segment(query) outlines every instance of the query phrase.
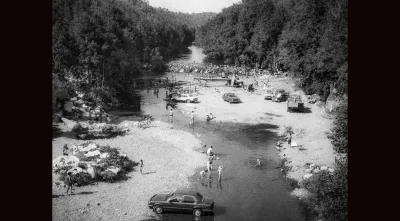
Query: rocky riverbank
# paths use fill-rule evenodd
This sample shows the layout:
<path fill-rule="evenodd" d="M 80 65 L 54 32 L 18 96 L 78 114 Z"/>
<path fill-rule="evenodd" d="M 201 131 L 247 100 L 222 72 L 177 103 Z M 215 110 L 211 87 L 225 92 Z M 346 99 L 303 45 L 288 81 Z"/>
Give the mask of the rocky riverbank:
<path fill-rule="evenodd" d="M 152 127 L 143 130 L 135 127 L 133 121 L 123 121 L 121 125 L 127 123 L 130 130 L 127 135 L 108 139 L 98 139 L 92 141 L 100 145 L 109 145 L 113 147 L 117 147 L 133 161 L 138 162 L 143 159 L 144 163 L 143 176 L 140 172 L 138 167 L 132 172 L 128 174 L 129 178 L 125 181 L 114 183 L 102 183 L 81 187 L 75 187 L 73 195 L 69 196 L 65 194 L 66 189 L 53 190 L 53 220 L 142 220 L 155 214 L 147 206 L 147 201 L 155 192 L 170 192 L 182 187 L 189 185 L 188 177 L 194 174 L 196 168 L 206 163 L 206 156 L 195 150 L 201 145 L 199 140 L 189 133 L 183 131 L 172 129 L 170 125 L 160 122 L 153 122 Z M 85 142 L 72 138 L 70 130 L 60 122 L 59 127 L 62 133 L 58 138 L 53 139 L 53 159 L 62 154 L 64 144 L 73 144 L 78 145 Z"/>

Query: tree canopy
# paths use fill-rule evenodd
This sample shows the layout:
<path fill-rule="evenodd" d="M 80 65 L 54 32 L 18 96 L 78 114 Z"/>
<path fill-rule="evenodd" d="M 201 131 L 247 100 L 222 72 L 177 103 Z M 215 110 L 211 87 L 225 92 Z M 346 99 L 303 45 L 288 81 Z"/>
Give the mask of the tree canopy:
<path fill-rule="evenodd" d="M 194 29 L 195 23 L 193 19 L 178 19 L 185 15 L 158 8 L 151 7 L 146 1 L 138 0 L 54 0 L 52 8 L 53 52 L 52 68 L 53 76 L 53 87 L 56 92 L 53 95 L 53 110 L 57 109 L 60 103 L 64 100 L 70 98 L 75 90 L 107 93 L 109 98 L 114 97 L 117 92 L 129 90 L 134 79 L 141 75 L 145 64 L 150 64 L 157 70 L 163 70 L 163 63 L 166 59 L 177 55 L 194 41 Z"/>
<path fill-rule="evenodd" d="M 257 66 L 264 68 L 268 68 L 272 71 L 279 69 L 292 72 L 294 76 L 299 78 L 300 85 L 307 94 L 317 93 L 326 99 L 332 87 L 336 88 L 340 94 L 347 94 L 347 0 L 245 0 L 225 9 L 196 31 L 196 42 L 199 42 L 208 56 L 224 59 L 226 63 L 241 65 Z"/>

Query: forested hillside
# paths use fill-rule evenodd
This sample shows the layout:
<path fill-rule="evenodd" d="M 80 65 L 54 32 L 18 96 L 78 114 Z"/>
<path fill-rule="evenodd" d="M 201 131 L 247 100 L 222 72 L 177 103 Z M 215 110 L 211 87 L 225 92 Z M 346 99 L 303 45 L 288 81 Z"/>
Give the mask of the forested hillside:
<path fill-rule="evenodd" d="M 299 85 L 309 94 L 318 93 L 326 99 L 332 87 L 336 88 L 340 94 L 347 94 L 347 0 L 243 0 L 243 3 L 237 4 L 225 9 L 196 32 L 196 41 L 205 49 L 205 53 L 212 57 L 220 58 L 231 64 L 257 66 L 275 71 L 279 69 L 291 72 L 300 79 Z"/>
<path fill-rule="evenodd" d="M 333 127 L 329 137 L 338 155 L 335 173 L 331 177 L 326 171 L 302 184 L 311 194 L 308 202 L 311 208 L 316 211 L 322 220 L 348 220 L 347 204 L 348 200 L 348 161 L 347 156 L 348 144 L 347 95 L 348 84 L 347 82 L 348 70 L 348 29 L 347 0 L 243 0 L 241 4 L 236 4 L 224 10 L 196 31 L 196 40 L 204 49 L 207 56 L 224 59 L 226 63 L 266 68 L 273 72 L 278 69 L 290 72 L 292 77 L 296 78 L 299 85 L 307 94 L 320 94 L 325 100 L 336 90 L 335 96 L 343 98 L 341 106 L 337 110 Z"/>
<path fill-rule="evenodd" d="M 131 90 L 132 80 L 141 74 L 144 68 L 150 68 L 154 71 L 162 71 L 164 67 L 164 59 L 178 54 L 194 41 L 194 30 L 180 22 L 176 22 L 177 13 L 151 7 L 143 0 L 54 0 L 52 9 L 53 41 L 53 60 L 52 64 L 53 80 L 53 113 L 60 109 L 62 102 L 74 96 L 75 91 L 88 92 L 102 102 L 110 102 L 114 99 L 117 92 Z"/>

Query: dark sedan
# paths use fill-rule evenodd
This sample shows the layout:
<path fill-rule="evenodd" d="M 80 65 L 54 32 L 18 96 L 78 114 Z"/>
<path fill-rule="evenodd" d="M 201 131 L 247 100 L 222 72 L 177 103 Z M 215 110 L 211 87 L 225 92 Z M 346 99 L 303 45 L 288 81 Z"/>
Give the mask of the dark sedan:
<path fill-rule="evenodd" d="M 224 93 L 222 97 L 224 101 L 228 101 L 230 103 L 239 103 L 241 102 L 239 98 L 233 93 Z"/>
<path fill-rule="evenodd" d="M 165 211 L 176 212 L 181 213 L 185 213 L 189 212 L 194 214 L 196 216 L 201 216 L 205 212 L 212 212 L 214 207 L 214 200 L 211 198 L 203 196 L 199 192 L 185 190 L 181 190 L 170 194 L 157 194 L 151 197 L 150 201 L 148 203 L 148 207 L 154 211 L 159 214 Z"/>

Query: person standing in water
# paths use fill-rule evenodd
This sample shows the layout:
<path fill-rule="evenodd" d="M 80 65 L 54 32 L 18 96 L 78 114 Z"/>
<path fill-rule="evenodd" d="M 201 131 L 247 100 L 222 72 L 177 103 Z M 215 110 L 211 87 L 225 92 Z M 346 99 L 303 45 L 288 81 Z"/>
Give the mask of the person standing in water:
<path fill-rule="evenodd" d="M 169 115 L 170 123 L 173 123 L 173 109 L 172 106 L 169 112 Z"/>
<path fill-rule="evenodd" d="M 191 119 L 190 124 L 194 124 L 194 119 L 195 115 L 193 110 L 191 114 Z"/>
<path fill-rule="evenodd" d="M 218 169 L 218 182 L 221 183 L 222 177 L 222 171 L 223 167 L 221 166 L 219 166 Z"/>

